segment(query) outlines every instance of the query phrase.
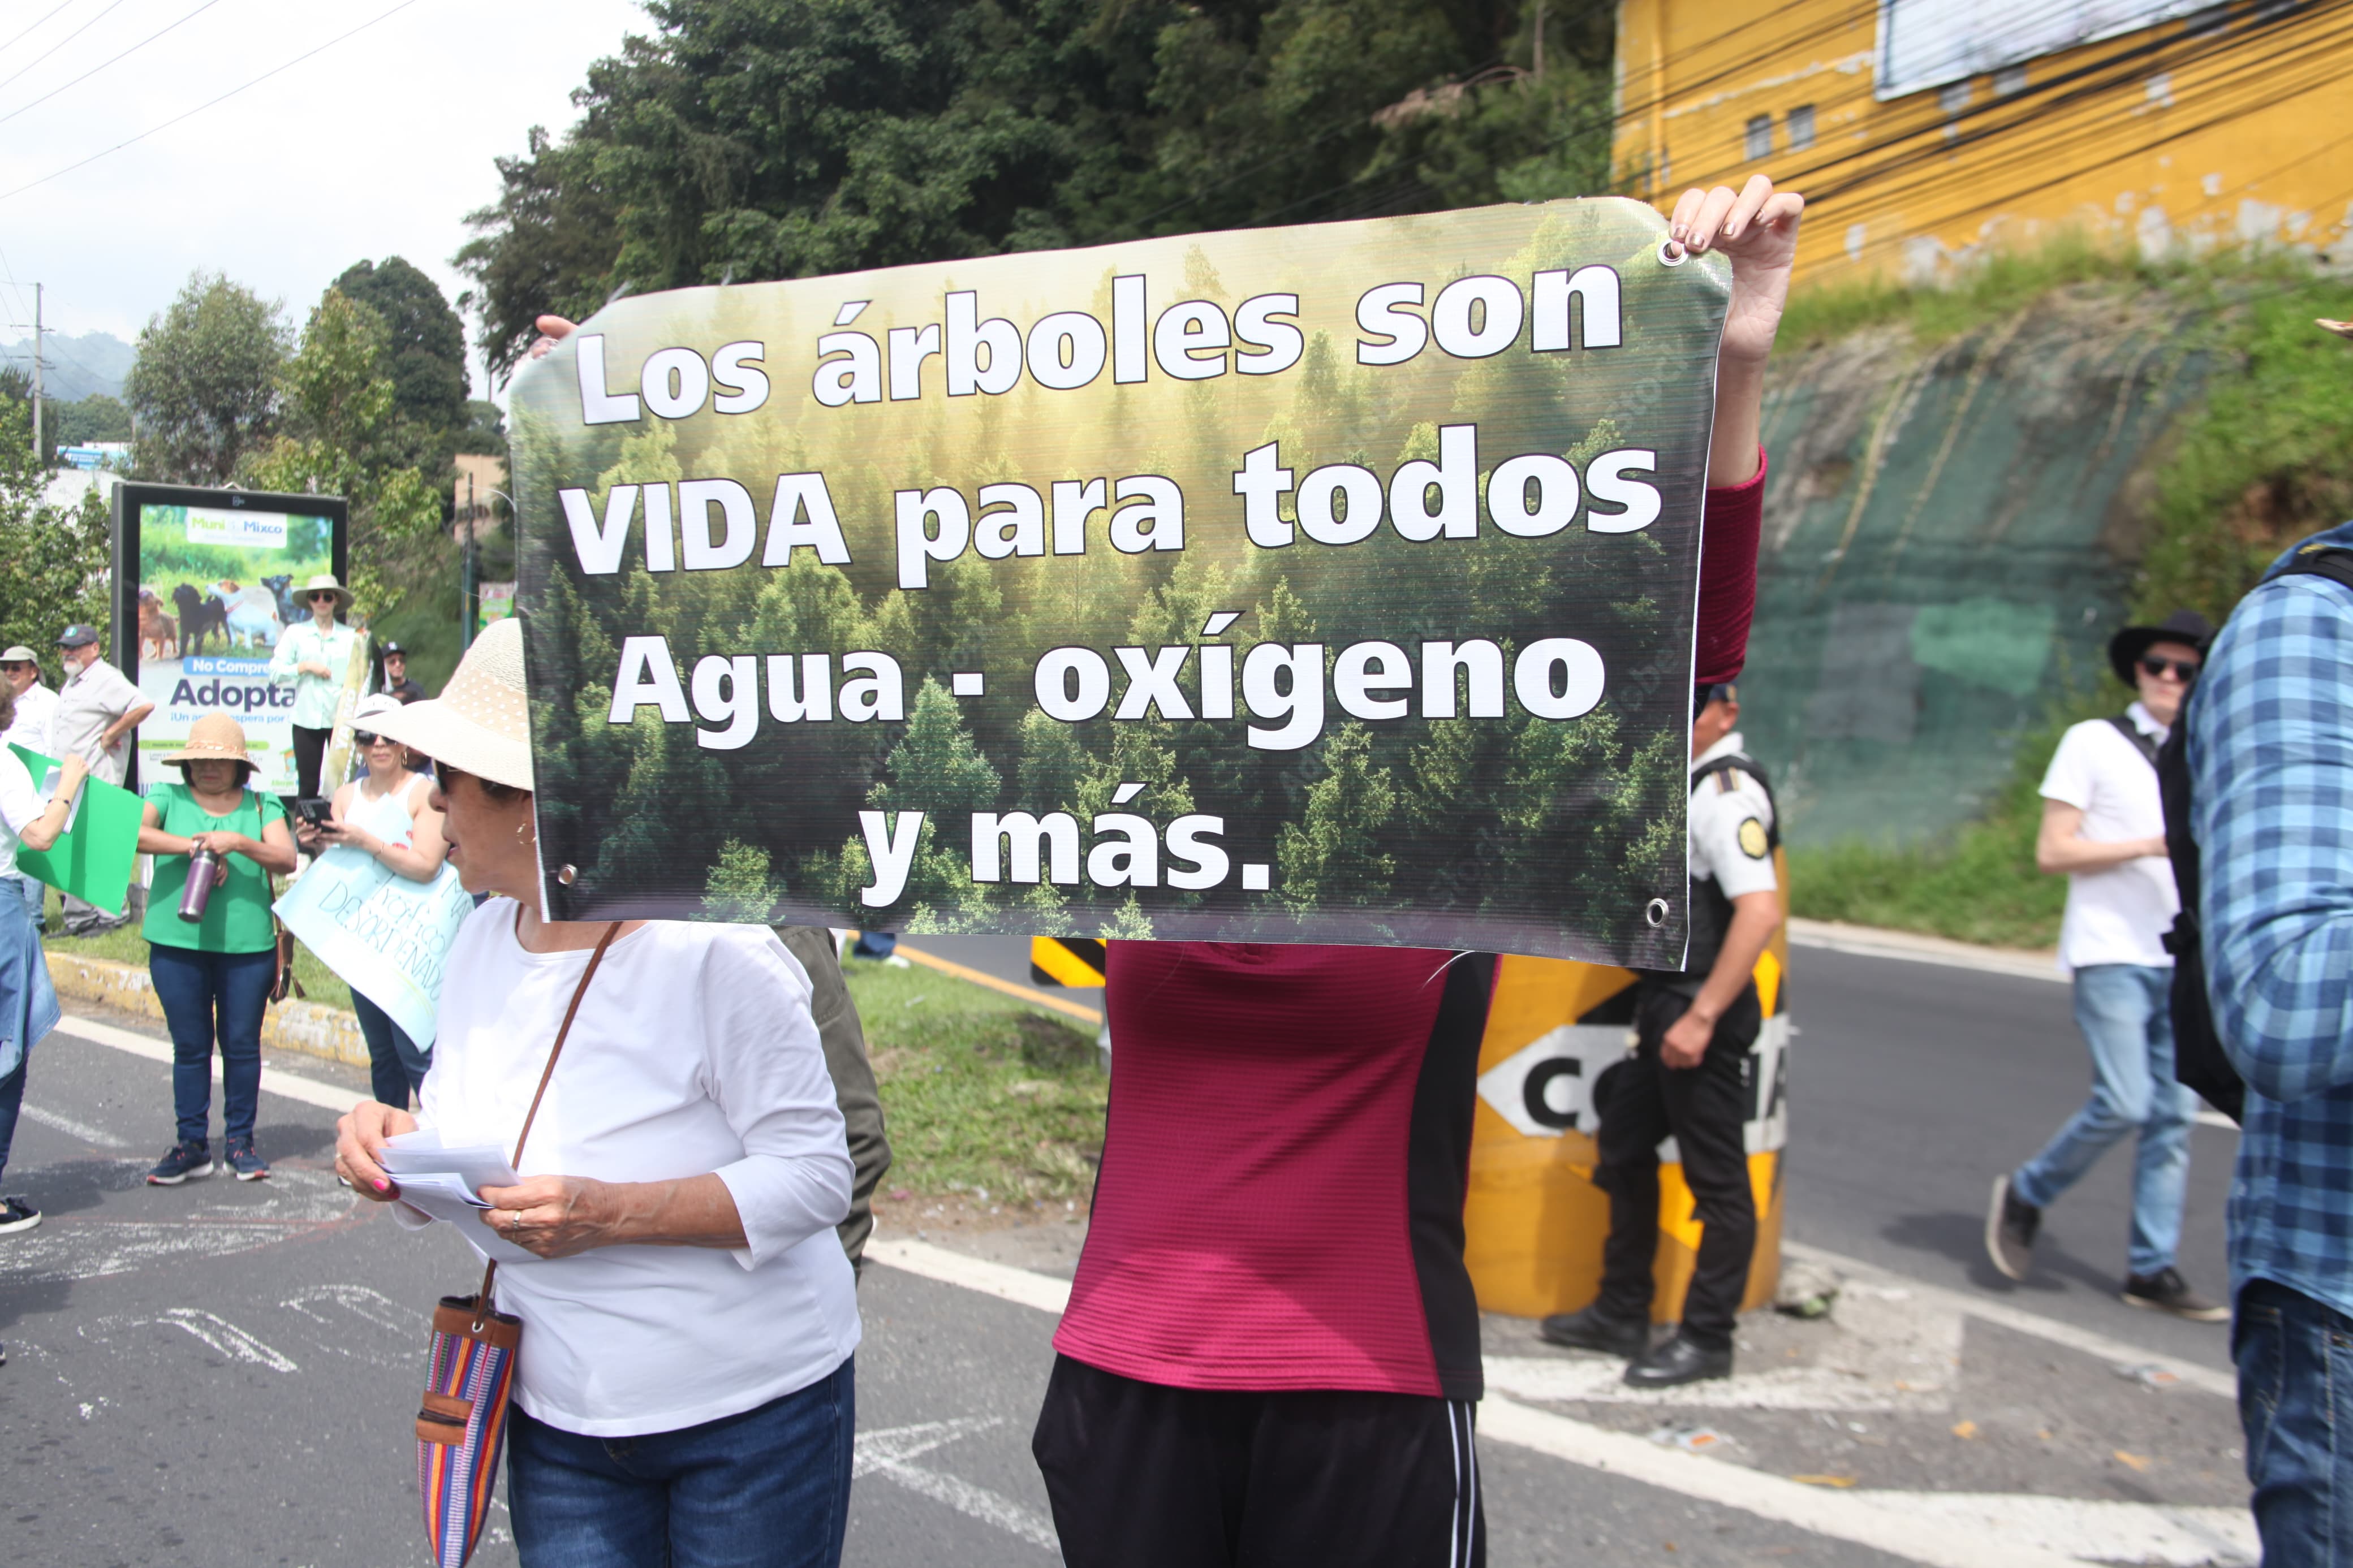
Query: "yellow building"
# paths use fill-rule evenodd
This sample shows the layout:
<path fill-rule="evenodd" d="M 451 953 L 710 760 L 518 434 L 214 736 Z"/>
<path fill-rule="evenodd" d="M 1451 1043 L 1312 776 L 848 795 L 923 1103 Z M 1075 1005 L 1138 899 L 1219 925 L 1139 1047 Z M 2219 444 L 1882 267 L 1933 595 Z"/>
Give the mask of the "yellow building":
<path fill-rule="evenodd" d="M 2181 0 L 1620 0 L 1615 162 L 1624 189 L 1669 202 L 1687 185 L 1738 183 L 1760 171 L 1810 196 L 1801 266 L 1816 279 L 1852 273 L 1927 281 L 1988 248 L 2031 245 L 2068 229 L 2156 256 L 2250 244 L 2323 253 L 2345 247 L 2353 214 L 2353 0 L 2242 0 L 2197 5 Z"/>

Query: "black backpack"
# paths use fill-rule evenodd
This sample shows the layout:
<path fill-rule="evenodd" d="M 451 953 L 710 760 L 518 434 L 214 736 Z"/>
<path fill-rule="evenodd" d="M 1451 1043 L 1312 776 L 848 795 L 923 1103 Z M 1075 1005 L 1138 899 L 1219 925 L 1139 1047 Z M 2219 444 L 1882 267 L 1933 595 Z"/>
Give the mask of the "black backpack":
<path fill-rule="evenodd" d="M 2156 758 L 2169 858 L 2181 907 L 2164 944 L 2175 959 L 2169 1007 L 2175 1039 L 2176 1078 L 2235 1122 L 2242 1120 L 2245 1086 L 2216 1035 L 2208 992 L 2198 913 L 2201 889 L 2200 852 L 2191 834 L 2192 784 L 2188 750 L 2192 689 Z M 2322 575 L 2353 590 L 2353 550 L 2323 546 L 2304 552 L 2275 574 L 2311 574 Z"/>

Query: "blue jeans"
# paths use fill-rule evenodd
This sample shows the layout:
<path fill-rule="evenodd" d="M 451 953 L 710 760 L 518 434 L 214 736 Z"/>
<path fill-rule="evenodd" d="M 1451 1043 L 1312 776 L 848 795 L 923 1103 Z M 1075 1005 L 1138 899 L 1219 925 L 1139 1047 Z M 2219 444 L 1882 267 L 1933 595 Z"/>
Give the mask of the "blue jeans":
<path fill-rule="evenodd" d="M 385 1011 L 355 990 L 351 993 L 354 1015 L 369 1049 L 373 1096 L 377 1102 L 408 1110 L 411 1091 L 419 1089 L 430 1065 L 430 1050 L 420 1050 Z"/>
<path fill-rule="evenodd" d="M 2353 1568 L 2353 1320 L 2319 1301 L 2269 1279 L 2254 1279 L 2240 1289 L 2232 1336 L 2248 1473 L 2265 1568 Z"/>
<path fill-rule="evenodd" d="M 27 1053 L 6 1075 L 0 1075 L 0 1173 L 5 1173 L 25 1092 L 29 1055 Z"/>
<path fill-rule="evenodd" d="M 622 1438 L 592 1438 L 560 1430 L 512 1408 L 509 1438 L 509 1502 L 519 1557 L 527 1568 L 836 1568 L 842 1552 L 852 1469 L 855 1426 L 853 1357 L 816 1384 L 744 1413 L 676 1431 Z"/>
<path fill-rule="evenodd" d="M 2179 1244 L 2196 1104 L 2194 1092 L 2177 1082 L 2169 1005 L 2170 969 L 2107 963 L 2077 969 L 2073 984 L 2074 1016 L 2092 1053 L 2094 1083 L 2091 1098 L 2042 1152 L 2013 1173 L 2012 1190 L 2022 1202 L 2045 1208 L 2084 1174 L 2111 1146 L 2137 1131 L 2128 1269 L 2135 1276 L 2149 1276 L 2173 1265 Z"/>
<path fill-rule="evenodd" d="M 156 943 L 150 947 L 151 977 L 174 1046 L 173 1085 L 178 1139 L 185 1142 L 206 1142 L 209 1123 L 212 1056 L 216 1045 L 222 1058 L 224 1135 L 231 1145 L 253 1139 L 260 1070 L 260 1032 L 278 963 L 274 949 L 248 953 L 217 953 Z"/>
<path fill-rule="evenodd" d="M 44 917 L 44 904 L 47 889 L 46 886 L 33 878 L 19 872 L 11 874 L 11 879 L 16 885 L 16 890 L 21 897 L 31 921 L 37 931 L 40 930 Z"/>

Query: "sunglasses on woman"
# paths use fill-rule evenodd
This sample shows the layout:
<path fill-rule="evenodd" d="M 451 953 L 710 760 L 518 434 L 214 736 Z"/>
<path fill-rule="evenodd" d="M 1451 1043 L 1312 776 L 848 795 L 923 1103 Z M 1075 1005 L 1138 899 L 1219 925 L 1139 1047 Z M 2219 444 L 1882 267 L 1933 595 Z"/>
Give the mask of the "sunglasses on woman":
<path fill-rule="evenodd" d="M 2154 678 L 2161 678 L 2169 671 L 2186 685 L 2195 681 L 2201 667 L 2199 662 L 2144 656 L 2138 661 L 2139 669 Z"/>

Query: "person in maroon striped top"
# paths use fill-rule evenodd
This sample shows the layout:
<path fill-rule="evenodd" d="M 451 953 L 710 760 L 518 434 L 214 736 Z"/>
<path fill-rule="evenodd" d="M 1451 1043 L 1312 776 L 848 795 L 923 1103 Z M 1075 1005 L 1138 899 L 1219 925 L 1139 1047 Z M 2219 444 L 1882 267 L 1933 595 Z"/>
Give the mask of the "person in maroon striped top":
<path fill-rule="evenodd" d="M 1118 1056 L 1093 1214 L 1034 1440 L 1068 1568 L 1302 1568 L 1313 1564 L 1478 1568 L 1486 1556 L 1472 1424 L 1482 1390 L 1478 1310 L 1462 1257 L 1462 1216 L 1479 1050 L 1496 966 L 1492 955 L 1429 950 L 1308 945 L 1127 942 L 1111 945 L 1106 1009 Z M 1720 353 L 1700 572 L 1695 678 L 1703 686 L 1740 674 L 1753 608 L 1766 461 L 1759 442 L 1764 370 L 1785 303 L 1803 201 L 1757 175 L 1744 190 L 1688 191 L 1671 219 L 1674 240 L 1731 258 L 1735 283 Z"/>

